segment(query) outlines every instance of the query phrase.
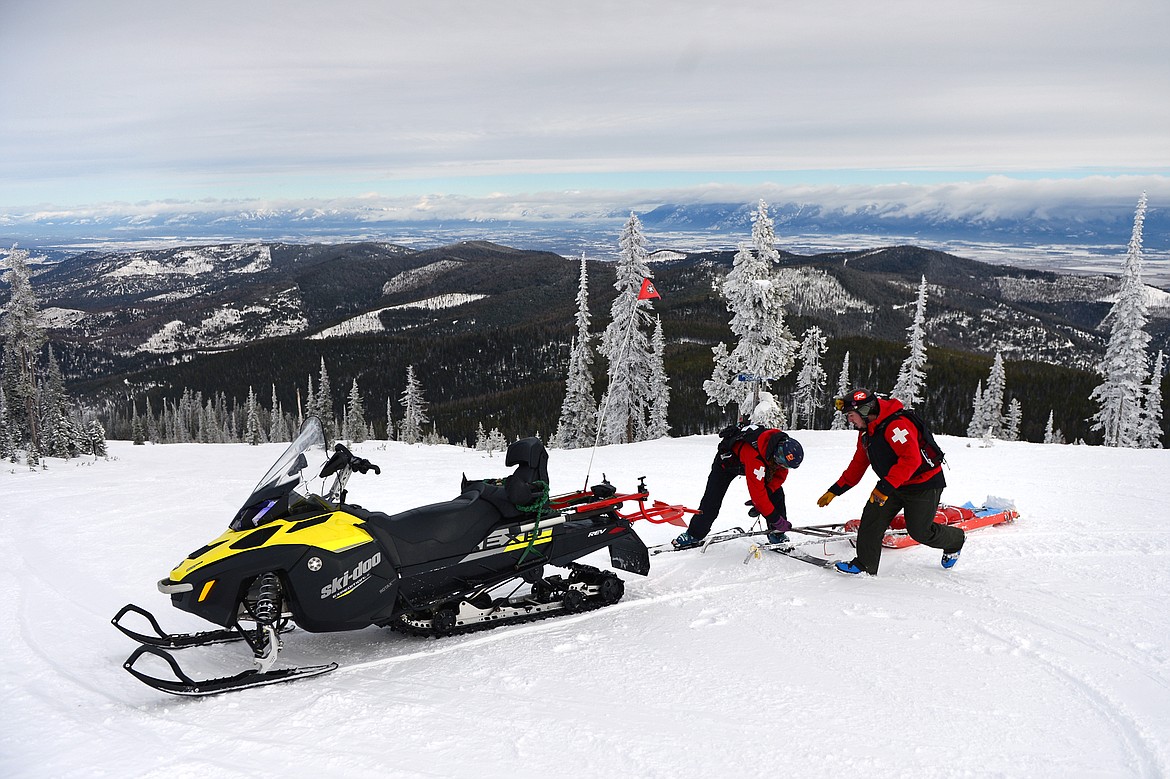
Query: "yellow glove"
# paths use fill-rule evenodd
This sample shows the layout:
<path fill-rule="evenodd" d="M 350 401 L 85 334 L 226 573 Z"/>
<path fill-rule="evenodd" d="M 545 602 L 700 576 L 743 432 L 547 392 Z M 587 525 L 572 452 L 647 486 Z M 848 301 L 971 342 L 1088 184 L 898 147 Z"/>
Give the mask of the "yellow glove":
<path fill-rule="evenodd" d="M 817 504 L 818 506 L 823 507 L 827 506 L 836 496 L 835 494 L 830 491 L 827 491 L 818 499 Z"/>
<path fill-rule="evenodd" d="M 875 487 L 871 493 L 869 500 L 870 503 L 874 503 L 882 507 L 888 499 L 888 496 Z"/>

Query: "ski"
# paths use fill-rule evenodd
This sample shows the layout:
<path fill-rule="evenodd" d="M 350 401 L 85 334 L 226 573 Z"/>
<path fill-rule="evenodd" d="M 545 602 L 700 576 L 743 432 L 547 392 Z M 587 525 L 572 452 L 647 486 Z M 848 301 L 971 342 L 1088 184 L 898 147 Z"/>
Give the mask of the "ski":
<path fill-rule="evenodd" d="M 740 526 L 709 535 L 700 542 L 694 545 L 678 548 L 674 547 L 670 542 L 648 548 L 651 555 L 668 552 L 680 552 L 694 550 L 705 552 L 709 546 L 737 539 L 765 535 L 772 531 L 744 531 Z"/>
<path fill-rule="evenodd" d="M 833 561 L 806 553 L 795 544 L 752 544 L 748 555 L 744 561 L 745 565 L 753 559 L 759 559 L 763 550 L 771 551 L 820 567 L 829 567 Z"/>
<path fill-rule="evenodd" d="M 267 685 L 320 675 L 338 669 L 337 663 L 264 671 L 248 670 L 232 676 L 201 680 L 194 680 L 184 672 L 170 653 L 159 647 L 143 643 L 124 662 L 124 669 L 149 686 L 159 691 L 182 696 L 200 697 Z M 145 653 L 161 658 L 168 665 L 175 676 L 173 680 L 151 676 L 133 666 Z"/>
<path fill-rule="evenodd" d="M 110 622 L 125 635 L 141 644 L 166 649 L 179 649 L 208 646 L 245 640 L 245 636 L 239 630 L 234 628 L 190 633 L 174 634 L 165 632 L 151 613 L 133 604 L 128 604 L 121 609 Z M 124 626 L 120 621 L 127 613 L 139 614 L 147 620 L 155 632 L 153 635 L 138 632 Z M 293 629 L 292 625 L 286 623 L 278 628 L 278 633 L 287 633 Z"/>

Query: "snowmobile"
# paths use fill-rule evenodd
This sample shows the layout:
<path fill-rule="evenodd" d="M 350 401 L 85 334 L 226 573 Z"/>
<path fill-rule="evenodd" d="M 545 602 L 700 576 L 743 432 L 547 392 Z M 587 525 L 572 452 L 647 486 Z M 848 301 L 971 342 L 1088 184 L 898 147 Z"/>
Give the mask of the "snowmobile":
<path fill-rule="evenodd" d="M 584 556 L 608 547 L 612 567 L 644 576 L 650 571 L 648 549 L 629 524 L 636 518 L 679 523 L 686 509 L 657 502 L 648 507 L 644 476 L 636 493 L 620 494 L 605 478 L 597 485 L 557 497 L 548 496 L 548 454 L 538 438 L 519 439 L 506 450 L 505 464 L 516 469 L 504 479 L 463 480 L 461 494 L 455 499 L 388 515 L 347 502 L 346 485 L 352 474 L 380 473 L 380 468 L 338 443 L 319 471 L 321 495 L 313 491 L 308 457 L 329 455 L 320 422 L 311 416 L 289 447 L 263 477 L 220 537 L 192 552 L 157 585 L 176 607 L 219 625 L 220 629 L 188 634 L 166 634 L 152 614 L 133 604 L 123 607 L 111 622 L 139 645 L 123 664 L 127 671 L 156 690 L 181 695 L 207 695 L 327 673 L 337 668 L 336 663 L 296 668 L 275 668 L 283 634 L 295 626 L 311 632 L 347 631 L 378 625 L 411 634 L 437 636 L 585 610 L 615 603 L 624 595 L 624 581 L 615 573 L 576 562 Z M 171 651 L 232 641 L 244 641 L 254 654 L 255 667 L 230 677 L 196 680 L 184 673 Z M 135 666 L 146 654 L 161 658 L 175 678 L 159 678 Z M 633 499 L 640 510 L 623 516 L 618 508 Z M 134 629 L 123 622 L 130 615 L 151 628 Z M 568 575 L 546 575 L 546 565 L 568 570 Z"/>

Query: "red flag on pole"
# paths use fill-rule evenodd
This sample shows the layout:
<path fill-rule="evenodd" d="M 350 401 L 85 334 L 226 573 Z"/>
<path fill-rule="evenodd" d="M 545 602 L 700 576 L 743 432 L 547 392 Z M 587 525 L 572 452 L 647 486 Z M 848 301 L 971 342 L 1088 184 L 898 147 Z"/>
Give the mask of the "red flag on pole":
<path fill-rule="evenodd" d="M 640 291 L 638 295 L 638 300 L 661 299 L 661 297 L 650 278 L 645 278 L 642 283 Z"/>

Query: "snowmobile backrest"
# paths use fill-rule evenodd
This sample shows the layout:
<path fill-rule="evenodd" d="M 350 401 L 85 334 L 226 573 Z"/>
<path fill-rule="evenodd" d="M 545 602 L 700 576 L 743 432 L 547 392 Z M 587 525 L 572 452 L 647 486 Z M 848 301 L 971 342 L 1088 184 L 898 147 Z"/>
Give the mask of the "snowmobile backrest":
<path fill-rule="evenodd" d="M 517 441 L 510 445 L 506 453 L 505 465 L 517 466 L 515 471 L 505 479 L 504 487 L 507 499 L 517 506 L 530 505 L 541 496 L 549 483 L 548 466 L 548 453 L 539 438 L 529 437 Z M 535 484 L 542 481 L 543 485 Z"/>

